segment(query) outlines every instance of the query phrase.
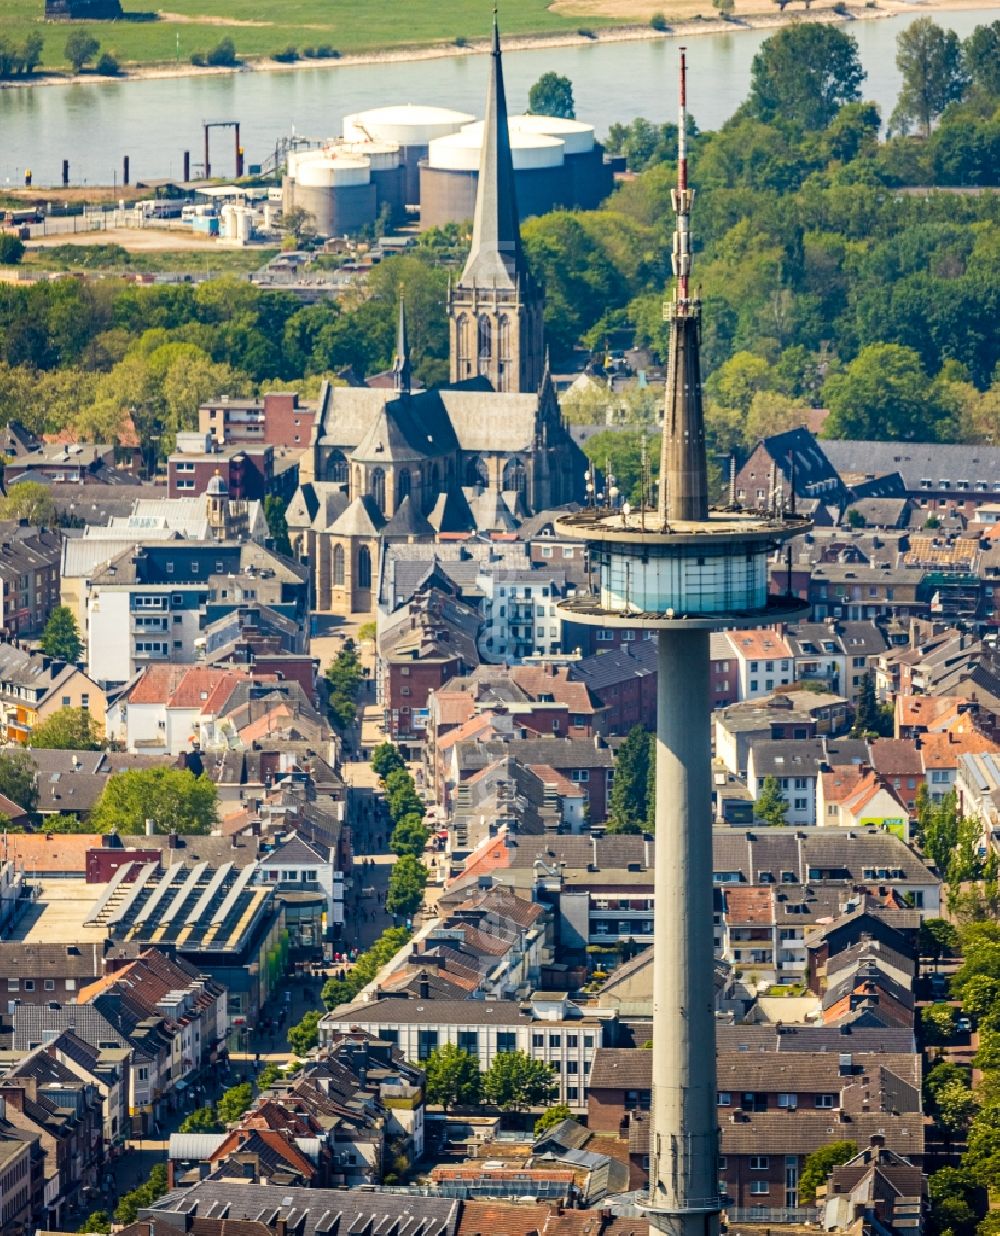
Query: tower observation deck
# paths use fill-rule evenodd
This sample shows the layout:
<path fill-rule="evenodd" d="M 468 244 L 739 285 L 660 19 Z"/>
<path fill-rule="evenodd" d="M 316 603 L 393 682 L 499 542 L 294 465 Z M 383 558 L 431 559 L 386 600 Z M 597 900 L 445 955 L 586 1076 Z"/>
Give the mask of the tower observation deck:
<path fill-rule="evenodd" d="M 645 627 L 658 632 L 658 705 L 656 757 L 653 1064 L 649 1194 L 646 1207 L 651 1225 L 670 1236 L 713 1236 L 719 1225 L 712 900 L 713 895 L 709 675 L 709 632 L 727 626 L 762 626 L 800 615 L 807 607 L 797 597 L 769 593 L 769 557 L 774 548 L 811 525 L 783 508 L 775 493 L 770 513 L 747 513 L 735 506 L 713 509 L 709 504 L 700 368 L 700 300 L 690 292 L 692 191 L 687 180 L 685 51 L 681 49 L 677 188 L 672 193 L 676 221 L 672 257 L 675 285 L 665 310 L 670 332 L 658 503 L 617 506 L 610 489 L 603 508 L 591 507 L 558 520 L 559 533 L 588 541 L 592 572 L 597 576 L 595 592 L 568 598 L 559 607 L 565 618 L 604 627 Z"/>

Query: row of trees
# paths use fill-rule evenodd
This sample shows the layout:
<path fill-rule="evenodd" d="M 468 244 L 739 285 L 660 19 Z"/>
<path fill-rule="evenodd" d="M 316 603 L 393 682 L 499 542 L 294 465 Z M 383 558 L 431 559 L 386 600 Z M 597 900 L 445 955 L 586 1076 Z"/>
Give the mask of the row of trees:
<path fill-rule="evenodd" d="M 181 1133 L 213 1133 L 225 1131 L 226 1126 L 239 1120 L 248 1109 L 253 1101 L 253 1087 L 248 1081 L 229 1088 L 220 1096 L 218 1102 L 194 1110 L 183 1120 L 179 1128 Z"/>
<path fill-rule="evenodd" d="M 417 792 L 415 782 L 398 750 L 393 744 L 385 742 L 373 751 L 372 766 L 382 781 L 389 816 L 394 826 L 390 839 L 390 847 L 399 857 L 391 872 L 386 898 L 386 908 L 392 914 L 410 919 L 421 904 L 429 875 L 421 860 L 430 832 L 423 822 L 426 809 Z"/>
<path fill-rule="evenodd" d="M 327 980 L 322 989 L 321 998 L 327 1010 L 352 1002 L 359 992 L 364 989 L 406 944 L 412 934 L 406 927 L 393 927 L 385 929 L 372 946 L 358 957 L 351 969 L 345 971 L 344 978 L 332 977 Z"/>
<path fill-rule="evenodd" d="M 558 1089 L 555 1073 L 550 1066 L 520 1050 L 497 1054 L 486 1072 L 480 1072 L 478 1058 L 448 1042 L 434 1049 L 425 1061 L 427 1101 L 447 1108 L 455 1106 L 476 1107 L 485 1102 L 504 1110 L 514 1110 L 546 1104 L 557 1095 Z"/>
<path fill-rule="evenodd" d="M 969 1070 L 949 1061 L 938 1060 L 924 1077 L 925 1108 L 949 1138 L 967 1140 L 958 1167 L 943 1168 L 929 1177 L 932 1223 L 938 1233 L 950 1232 L 954 1236 L 995 1236 L 998 1225 L 988 1211 L 987 1192 L 1000 1186 L 1000 923 L 983 919 L 964 924 L 955 940 L 954 928 L 947 934 L 963 955 L 963 963 L 951 981 L 951 993 L 979 1026 L 979 1046 L 972 1065 L 980 1077 L 974 1089 Z M 934 1005 L 924 1011 L 925 1038 L 932 1043 L 950 1036 L 955 1012 L 954 1005 Z"/>

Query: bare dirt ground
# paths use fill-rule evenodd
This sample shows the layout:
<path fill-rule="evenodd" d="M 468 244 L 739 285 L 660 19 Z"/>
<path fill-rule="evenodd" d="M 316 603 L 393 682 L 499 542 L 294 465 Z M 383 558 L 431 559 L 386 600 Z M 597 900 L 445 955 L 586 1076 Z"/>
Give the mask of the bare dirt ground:
<path fill-rule="evenodd" d="M 117 229 L 52 235 L 32 241 L 27 245 L 29 249 L 67 245 L 84 246 L 99 244 L 114 244 L 132 252 L 191 251 L 204 251 L 206 247 L 219 244 L 214 239 L 198 237 L 189 230 L 163 230 L 150 228 L 146 229 Z"/>
<path fill-rule="evenodd" d="M 213 26 L 242 27 L 249 27 L 264 28 L 272 26 L 276 23 L 270 21 L 213 16 L 209 15 L 188 15 L 160 10 L 157 15 L 159 19 L 174 23 Z"/>

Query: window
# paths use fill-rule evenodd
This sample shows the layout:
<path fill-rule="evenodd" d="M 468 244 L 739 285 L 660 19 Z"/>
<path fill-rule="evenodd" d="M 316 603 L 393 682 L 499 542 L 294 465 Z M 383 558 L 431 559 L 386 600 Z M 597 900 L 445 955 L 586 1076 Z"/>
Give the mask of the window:
<path fill-rule="evenodd" d="M 766 1180 L 752 1180 L 750 1186 L 750 1193 L 753 1195 L 765 1195 L 769 1193 L 769 1182 Z"/>
<path fill-rule="evenodd" d="M 336 545 L 333 550 L 333 586 L 343 586 L 345 581 L 345 553 L 342 545 Z"/>
<path fill-rule="evenodd" d="M 579 1071 L 578 1062 L 570 1060 L 566 1062 L 565 1070 L 568 1075 L 576 1075 Z"/>
<path fill-rule="evenodd" d="M 797 1095 L 793 1093 L 778 1093 L 778 1108 L 797 1109 Z"/>
<path fill-rule="evenodd" d="M 567 1034 L 566 1039 L 566 1044 L 567 1048 L 578 1048 L 578 1034 Z"/>
<path fill-rule="evenodd" d="M 815 1098 L 815 1107 L 818 1109 L 833 1109 L 836 1101 L 836 1095 L 827 1093 L 825 1094 L 817 1094 Z"/>
<path fill-rule="evenodd" d="M 767 1171 L 769 1168 L 769 1158 L 766 1156 L 751 1156 L 749 1166 L 751 1171 Z"/>
<path fill-rule="evenodd" d="M 579 1090 L 577 1086 L 567 1086 L 566 1091 L 567 1101 L 573 1101 L 578 1100 Z"/>
<path fill-rule="evenodd" d="M 24 984 L 24 988 L 26 992 L 30 992 L 35 990 L 35 981 L 31 979 L 26 979 Z"/>
<path fill-rule="evenodd" d="M 561 1034 L 557 1033 L 551 1033 L 549 1036 L 549 1048 L 557 1048 L 561 1046 Z"/>
<path fill-rule="evenodd" d="M 45 991 L 55 991 L 55 980 L 47 978 L 43 980 L 43 987 Z"/>
<path fill-rule="evenodd" d="M 731 1092 L 725 1092 L 719 1091 L 717 1097 L 717 1106 L 727 1107 L 731 1105 Z"/>
<path fill-rule="evenodd" d="M 8 992 L 16 992 L 20 990 L 20 981 L 16 978 L 8 978 L 7 983 L 7 988 Z"/>
<path fill-rule="evenodd" d="M 420 1029 L 418 1035 L 418 1057 L 421 1061 L 427 1059 L 438 1046 L 439 1035 L 437 1030 L 427 1029 Z"/>
<path fill-rule="evenodd" d="M 141 1082 L 147 1082 L 149 1079 L 149 1070 L 148 1066 L 140 1066 L 138 1069 L 138 1080 Z"/>
<path fill-rule="evenodd" d="M 497 1032 L 497 1053 L 509 1053 L 516 1050 L 516 1032 L 504 1031 Z"/>
<path fill-rule="evenodd" d="M 594 1044 L 594 1035 L 584 1035 L 584 1048 L 592 1048 Z"/>
<path fill-rule="evenodd" d="M 532 1046 L 536 1048 L 544 1048 L 544 1035 L 540 1033 L 532 1033 Z"/>
<path fill-rule="evenodd" d="M 459 1049 L 468 1052 L 470 1055 L 477 1056 L 479 1049 L 479 1036 L 478 1031 L 459 1031 L 457 1035 L 457 1045 Z"/>

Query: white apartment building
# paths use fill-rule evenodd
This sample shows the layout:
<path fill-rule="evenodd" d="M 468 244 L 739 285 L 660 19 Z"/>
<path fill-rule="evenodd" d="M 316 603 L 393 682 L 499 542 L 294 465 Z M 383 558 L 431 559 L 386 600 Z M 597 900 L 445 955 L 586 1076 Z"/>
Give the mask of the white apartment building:
<path fill-rule="evenodd" d="M 481 570 L 476 582 L 484 596 L 484 626 L 479 639 L 480 652 L 487 661 L 519 660 L 532 655 L 549 655 L 560 651 L 562 627 L 557 605 L 565 590 L 565 573 L 542 570 L 493 568 Z"/>
<path fill-rule="evenodd" d="M 603 1046 L 604 1025 L 615 1016 L 572 1016 L 576 1010 L 566 996 L 558 993 L 537 993 L 532 997 L 530 1014 L 514 1001 L 390 998 L 340 1007 L 327 1014 L 319 1023 L 320 1045 L 329 1044 L 333 1033 L 359 1028 L 397 1045 L 406 1059 L 419 1062 L 426 1059 L 437 1048 L 449 1042 L 477 1058 L 481 1071 L 486 1071 L 498 1054 L 521 1051 L 552 1066 L 559 1089 L 557 1100 L 581 1112 L 587 1108 L 590 1074 L 596 1049 Z"/>

